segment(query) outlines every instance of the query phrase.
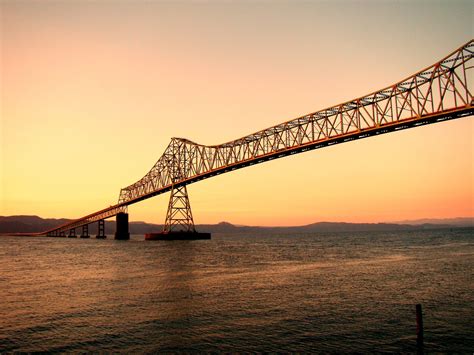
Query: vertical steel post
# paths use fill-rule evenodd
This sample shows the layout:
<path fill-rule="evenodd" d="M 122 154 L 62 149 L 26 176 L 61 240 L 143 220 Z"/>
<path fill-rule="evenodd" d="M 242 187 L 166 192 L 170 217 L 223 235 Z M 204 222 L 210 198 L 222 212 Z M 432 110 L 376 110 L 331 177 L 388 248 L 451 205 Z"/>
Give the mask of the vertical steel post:
<path fill-rule="evenodd" d="M 416 330 L 417 340 L 417 350 L 419 353 L 423 353 L 424 340 L 423 321 L 422 312 L 422 308 L 421 304 L 417 304 L 416 307 L 416 322 L 417 326 Z"/>
<path fill-rule="evenodd" d="M 189 232 L 196 232 L 195 229 L 192 213 L 188 195 L 187 190 L 185 185 L 178 187 L 173 187 L 171 193 L 164 228 L 164 232 L 176 232 L 180 231 Z"/>

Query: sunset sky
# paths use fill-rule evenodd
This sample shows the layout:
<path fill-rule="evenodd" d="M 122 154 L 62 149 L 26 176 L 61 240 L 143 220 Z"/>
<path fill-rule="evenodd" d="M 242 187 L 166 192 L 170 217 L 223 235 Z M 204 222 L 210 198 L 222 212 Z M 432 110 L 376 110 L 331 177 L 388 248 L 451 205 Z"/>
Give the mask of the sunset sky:
<path fill-rule="evenodd" d="M 388 86 L 435 62 L 474 37 L 473 1 L 177 1 L 0 1 L 1 19 L 0 106 L 0 215 L 37 215 L 50 218 L 76 218 L 116 203 L 120 190 L 144 176 L 164 151 L 171 137 L 184 137 L 203 144 L 219 144 L 287 120 L 334 105 Z M 469 117 L 325 148 L 239 170 L 188 186 L 196 224 L 224 222 L 251 225 L 298 225 L 322 221 L 372 222 L 427 218 L 474 216 L 473 117 Z M 169 193 L 129 206 L 130 221 L 164 222 Z"/>

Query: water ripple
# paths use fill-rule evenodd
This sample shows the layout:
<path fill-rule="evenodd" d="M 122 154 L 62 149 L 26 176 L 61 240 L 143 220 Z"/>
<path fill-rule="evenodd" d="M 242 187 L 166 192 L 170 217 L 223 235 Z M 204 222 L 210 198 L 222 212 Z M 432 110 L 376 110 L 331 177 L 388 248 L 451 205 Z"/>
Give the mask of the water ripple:
<path fill-rule="evenodd" d="M 391 233 L 346 233 L 315 235 L 251 235 L 235 236 L 215 235 L 211 241 L 143 243 L 143 236 L 134 236 L 129 243 L 119 243 L 112 240 L 2 237 L 0 253 L 0 351 L 89 352 L 255 352 L 416 352 L 415 337 L 414 303 L 423 303 L 425 316 L 425 344 L 427 352 L 473 352 L 474 338 L 470 325 L 474 324 L 474 288 L 473 283 L 474 247 L 472 230 Z"/>

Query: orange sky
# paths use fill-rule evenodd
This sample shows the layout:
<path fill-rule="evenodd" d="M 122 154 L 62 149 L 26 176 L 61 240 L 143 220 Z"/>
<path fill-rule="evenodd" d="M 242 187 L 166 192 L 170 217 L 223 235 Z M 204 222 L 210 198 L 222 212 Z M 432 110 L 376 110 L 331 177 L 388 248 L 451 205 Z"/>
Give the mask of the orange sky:
<path fill-rule="evenodd" d="M 218 2 L 73 1 L 69 2 L 1 1 L 1 36 L 0 215 L 35 214 L 44 217 L 76 218 L 116 203 L 120 189 L 143 177 L 161 155 L 172 136 L 185 137 L 202 144 L 218 144 L 298 116 L 372 92 L 393 83 L 437 61 L 473 37 L 472 1 L 454 1 Z M 372 222 L 424 218 L 474 216 L 473 141 L 474 126 L 472 118 L 466 118 L 330 147 L 254 166 L 190 185 L 188 189 L 196 223 L 214 223 L 224 220 L 237 224 L 260 225 L 293 225 L 324 221 Z M 163 223 L 168 193 L 129 207 L 130 219 Z"/>

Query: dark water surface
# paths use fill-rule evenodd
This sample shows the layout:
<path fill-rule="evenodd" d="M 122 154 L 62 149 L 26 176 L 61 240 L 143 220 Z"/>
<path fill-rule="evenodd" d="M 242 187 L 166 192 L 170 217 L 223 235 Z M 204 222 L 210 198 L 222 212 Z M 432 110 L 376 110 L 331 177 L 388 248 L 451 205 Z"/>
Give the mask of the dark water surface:
<path fill-rule="evenodd" d="M 0 351 L 109 351 L 132 352 L 176 351 L 292 351 L 315 352 L 367 352 L 372 351 L 415 352 L 415 303 L 423 304 L 425 331 L 425 350 L 429 352 L 454 352 L 472 353 L 474 349 L 474 230 L 437 231 L 382 233 L 344 233 L 301 235 L 213 235 L 212 241 L 144 241 L 142 236 L 135 236 L 129 241 L 82 239 L 0 237 Z"/>

